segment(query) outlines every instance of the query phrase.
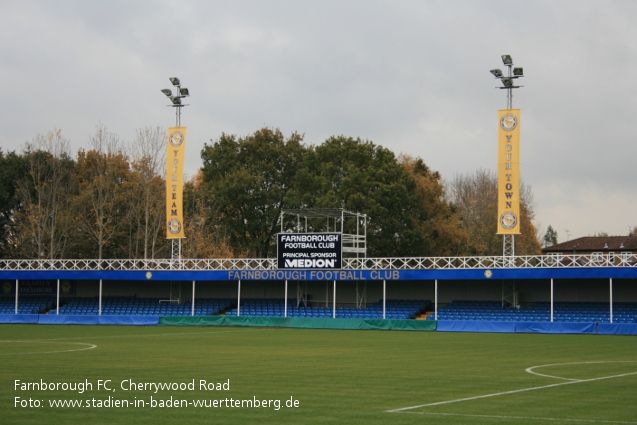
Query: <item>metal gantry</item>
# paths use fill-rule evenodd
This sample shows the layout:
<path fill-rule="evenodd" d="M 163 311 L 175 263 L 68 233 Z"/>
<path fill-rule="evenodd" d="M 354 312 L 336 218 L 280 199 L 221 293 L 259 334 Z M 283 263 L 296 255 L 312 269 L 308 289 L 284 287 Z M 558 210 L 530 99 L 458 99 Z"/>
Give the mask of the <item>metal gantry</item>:
<path fill-rule="evenodd" d="M 359 213 L 348 211 L 341 208 L 323 208 L 319 209 L 285 209 L 281 211 L 280 220 L 282 233 L 288 231 L 300 233 L 306 233 L 319 231 L 334 232 L 340 232 L 342 235 L 342 247 L 344 256 L 365 257 L 367 252 L 367 215 Z"/>
<path fill-rule="evenodd" d="M 540 255 L 507 257 L 499 256 L 465 257 L 426 257 L 348 258 L 343 259 L 343 270 L 427 270 L 506 269 L 575 268 L 607 267 L 614 268 L 622 267 L 637 268 L 637 254 L 627 253 L 620 255 L 611 253 L 605 254 Z M 0 271 L 150 271 L 157 270 L 168 271 L 173 270 L 198 271 L 277 270 L 277 258 L 227 258 L 223 259 L 93 259 L 72 260 L 56 259 L 0 259 Z"/>

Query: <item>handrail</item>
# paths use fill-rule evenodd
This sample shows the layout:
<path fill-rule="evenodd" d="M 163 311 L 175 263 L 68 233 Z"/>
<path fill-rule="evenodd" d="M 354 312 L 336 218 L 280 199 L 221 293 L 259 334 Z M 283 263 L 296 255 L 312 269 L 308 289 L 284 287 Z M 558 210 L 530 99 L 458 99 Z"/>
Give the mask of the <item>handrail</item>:
<path fill-rule="evenodd" d="M 343 258 L 343 270 L 416 270 L 457 269 L 527 269 L 550 268 L 622 267 L 637 268 L 637 254 L 628 253 L 602 254 L 567 255 L 561 254 L 525 256 L 440 257 L 398 257 L 376 258 Z M 165 270 L 217 271 L 240 270 L 277 270 L 277 258 L 256 259 L 252 258 L 227 258 L 223 259 L 107 259 L 100 260 L 92 259 L 0 259 L 0 271 L 86 271 L 103 270 L 132 271 Z"/>

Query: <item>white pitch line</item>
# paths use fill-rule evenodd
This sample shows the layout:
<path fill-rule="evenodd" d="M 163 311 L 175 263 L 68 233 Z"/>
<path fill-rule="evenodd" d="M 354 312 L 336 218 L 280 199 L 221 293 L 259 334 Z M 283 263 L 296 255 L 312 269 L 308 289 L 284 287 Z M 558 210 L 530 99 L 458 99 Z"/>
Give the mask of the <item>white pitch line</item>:
<path fill-rule="evenodd" d="M 533 370 L 543 368 L 549 367 L 569 365 L 580 365 L 597 364 L 620 363 L 635 363 L 635 361 L 592 361 L 590 362 L 579 362 L 561 363 L 542 365 L 530 367 L 524 370 L 528 373 L 538 376 L 564 380 L 571 381 L 578 381 L 578 379 L 570 378 L 538 373 Z"/>
<path fill-rule="evenodd" d="M 597 420 L 578 419 L 560 418 L 532 417 L 509 416 L 499 415 L 485 415 L 465 414 L 445 413 L 423 412 L 401 412 L 403 413 L 436 416 L 452 416 L 476 418 L 487 418 L 513 420 L 527 420 L 550 422 L 571 422 L 580 423 L 603 424 L 630 425 L 636 425 L 637 422 L 619 421 Z"/>
<path fill-rule="evenodd" d="M 581 380 L 562 382 L 543 386 L 521 389 L 489 394 L 452 400 L 443 401 L 396 409 L 385 411 L 388 413 L 397 413 L 420 408 L 437 406 L 450 404 L 467 401 L 477 400 L 487 398 L 532 391 L 574 384 L 591 382 L 608 379 L 637 375 L 637 372 L 631 372 L 631 373 L 602 377 Z"/>
<path fill-rule="evenodd" d="M 0 354 L 0 356 L 30 355 L 48 354 L 59 353 L 76 352 L 89 350 L 97 348 L 97 345 L 88 343 L 74 342 L 63 342 L 63 341 L 58 344 L 65 344 L 80 345 L 87 346 L 84 348 L 62 350 L 44 351 L 30 352 L 4 353 Z M 30 341 L 1 341 L 4 343 L 44 343 L 57 343 L 53 341 L 37 340 L 32 340 Z"/>
<path fill-rule="evenodd" d="M 68 350 L 45 351 L 37 352 L 13 353 L 6 354 L 2 353 L 0 356 L 26 355 L 41 354 L 46 354 L 84 351 L 97 348 L 97 345 L 87 343 L 71 342 L 65 342 L 72 340 L 100 339 L 115 338 L 158 336 L 191 336 L 210 335 L 226 333 L 251 332 L 260 331 L 271 329 L 281 329 L 279 328 L 236 328 L 231 330 L 224 330 L 200 332 L 182 332 L 150 334 L 109 335 L 72 337 L 26 340 L 0 340 L 0 344 L 9 343 L 53 343 L 57 342 L 62 343 L 87 345 L 89 348 L 84 348 Z"/>
<path fill-rule="evenodd" d="M 18 341 L 0 340 L 0 343 L 15 342 L 29 342 L 52 341 L 58 341 L 94 339 L 126 338 L 150 337 L 177 336 L 189 336 L 210 335 L 226 333 L 231 333 L 256 331 L 270 329 L 280 329 L 278 328 L 241 328 L 241 330 L 237 329 L 217 331 L 197 332 L 182 332 L 160 333 L 155 334 L 151 333 L 145 334 L 111 335 L 107 335 L 93 336 L 89 335 L 78 337 L 68 337 L 44 339 L 24 340 Z"/>

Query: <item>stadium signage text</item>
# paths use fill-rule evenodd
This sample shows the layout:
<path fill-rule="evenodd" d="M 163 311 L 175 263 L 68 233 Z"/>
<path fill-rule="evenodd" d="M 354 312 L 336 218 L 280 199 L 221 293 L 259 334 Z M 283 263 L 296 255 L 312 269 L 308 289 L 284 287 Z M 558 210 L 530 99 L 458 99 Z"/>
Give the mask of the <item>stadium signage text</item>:
<path fill-rule="evenodd" d="M 186 127 L 171 127 L 168 132 L 168 136 L 166 160 L 166 229 L 167 239 L 181 239 L 185 238 L 183 222 L 184 222 L 183 211 L 183 176 L 185 148 Z"/>
<path fill-rule="evenodd" d="M 319 233 L 303 234 L 279 233 L 277 240 L 277 267 L 280 269 L 338 269 L 342 268 L 342 234 L 338 233 Z"/>
<path fill-rule="evenodd" d="M 235 270 L 229 271 L 228 280 L 276 280 L 280 281 L 287 280 L 336 280 L 340 281 L 357 280 L 400 280 L 400 271 L 396 270 L 313 270 Z"/>
<path fill-rule="evenodd" d="M 19 295 L 56 295 L 58 287 L 56 280 L 21 280 L 19 284 Z M 75 282 L 65 281 L 60 281 L 60 293 L 64 295 L 75 295 Z M 3 281 L 2 286 L 1 293 L 5 295 L 15 295 L 15 282 L 11 281 Z"/>
<path fill-rule="evenodd" d="M 520 228 L 520 189 L 520 109 L 508 109 L 499 111 L 498 156 L 498 221 L 497 234 L 520 234 Z"/>

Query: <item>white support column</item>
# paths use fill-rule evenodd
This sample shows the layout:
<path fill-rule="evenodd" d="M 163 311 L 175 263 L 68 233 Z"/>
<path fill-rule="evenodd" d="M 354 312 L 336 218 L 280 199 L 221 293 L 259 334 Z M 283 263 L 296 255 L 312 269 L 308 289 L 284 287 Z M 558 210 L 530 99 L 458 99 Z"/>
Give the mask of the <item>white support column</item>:
<path fill-rule="evenodd" d="M 435 283 L 435 296 L 434 305 L 435 303 L 434 309 L 435 307 L 434 317 L 437 322 L 438 318 L 438 281 L 436 278 Z"/>
<path fill-rule="evenodd" d="M 550 322 L 554 322 L 554 285 L 553 278 L 551 278 L 550 287 Z"/>
<path fill-rule="evenodd" d="M 192 301 L 191 299 L 192 307 L 191 316 L 194 316 L 195 314 L 195 282 L 193 279 L 192 286 Z"/>
<path fill-rule="evenodd" d="M 386 280 L 383 280 L 383 319 L 386 319 Z"/>
<path fill-rule="evenodd" d="M 16 279 L 15 294 L 15 314 L 18 314 L 19 308 L 19 281 L 20 280 Z"/>
<path fill-rule="evenodd" d="M 333 283 L 333 318 L 336 318 L 336 280 L 334 280 Z"/>
<path fill-rule="evenodd" d="M 613 280 L 614 279 L 610 278 L 609 286 L 610 294 L 610 323 L 613 323 Z"/>
<path fill-rule="evenodd" d="M 60 281 L 58 278 L 57 283 L 57 301 L 56 310 L 56 314 L 59 315 L 60 299 Z"/>
<path fill-rule="evenodd" d="M 98 311 L 98 315 L 102 316 L 102 306 L 103 288 L 103 283 L 101 278 L 99 281 L 99 292 Z"/>
<path fill-rule="evenodd" d="M 285 280 L 285 286 L 284 305 L 284 317 L 287 317 L 288 299 L 288 280 Z"/>
<path fill-rule="evenodd" d="M 240 308 L 241 290 L 241 280 L 238 280 L 238 286 L 237 305 L 237 316 L 240 316 Z"/>

